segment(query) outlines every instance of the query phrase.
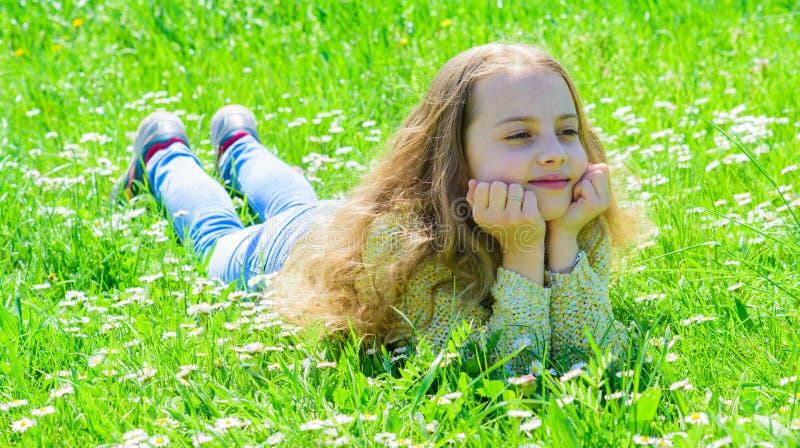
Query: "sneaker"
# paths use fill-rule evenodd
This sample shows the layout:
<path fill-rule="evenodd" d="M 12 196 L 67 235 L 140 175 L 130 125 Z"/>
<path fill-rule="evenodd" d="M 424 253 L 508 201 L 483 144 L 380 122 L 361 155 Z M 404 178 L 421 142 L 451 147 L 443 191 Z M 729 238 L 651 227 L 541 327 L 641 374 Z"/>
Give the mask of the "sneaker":
<path fill-rule="evenodd" d="M 184 126 L 180 118 L 170 112 L 157 111 L 144 118 L 138 128 L 135 140 L 132 159 L 127 170 L 112 191 L 111 199 L 119 202 L 123 202 L 149 190 L 145 168 L 147 162 L 157 151 L 165 148 L 176 142 L 182 142 L 188 146 L 188 140 Z"/>
<path fill-rule="evenodd" d="M 253 113 L 245 107 L 240 105 L 228 105 L 219 109 L 213 116 L 211 120 L 211 142 L 216 151 L 216 165 L 218 172 L 220 167 L 220 163 L 227 149 L 237 140 L 246 135 L 250 135 L 260 142 L 260 138 L 256 130 L 256 122 Z"/>

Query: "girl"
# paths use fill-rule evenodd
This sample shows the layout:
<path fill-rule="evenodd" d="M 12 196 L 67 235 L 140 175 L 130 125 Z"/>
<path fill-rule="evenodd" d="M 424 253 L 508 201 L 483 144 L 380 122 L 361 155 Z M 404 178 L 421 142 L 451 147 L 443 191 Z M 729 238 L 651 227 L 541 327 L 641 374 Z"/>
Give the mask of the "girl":
<path fill-rule="evenodd" d="M 506 366 L 513 372 L 526 373 L 547 355 L 554 361 L 575 362 L 591 354 L 590 336 L 603 348 L 620 351 L 626 339 L 624 327 L 614 320 L 608 295 L 610 242 L 621 239 L 620 213 L 611 193 L 605 153 L 595 134 L 590 130 L 573 83 L 562 66 L 540 48 L 524 45 L 490 44 L 469 49 L 450 60 L 436 75 L 425 98 L 407 117 L 382 160 L 343 203 L 319 201 L 306 179 L 262 147 L 252 113 L 240 106 L 225 106 L 212 117 L 211 134 L 221 178 L 245 196 L 263 223 L 244 229 L 225 190 L 203 171 L 196 157 L 190 152 L 183 126 L 176 116 L 158 111 L 145 119 L 139 127 L 132 164 L 116 191 L 137 194 L 143 183 L 166 208 L 179 238 L 191 240 L 198 255 L 208 260 L 208 275 L 244 285 L 256 274 L 278 272 L 271 284 L 276 310 L 297 323 L 321 322 L 330 334 L 347 331 L 351 326 L 360 334 L 387 344 L 419 335 L 440 349 L 445 344 L 451 327 L 466 318 L 500 333 L 495 357 L 517 354 Z"/>

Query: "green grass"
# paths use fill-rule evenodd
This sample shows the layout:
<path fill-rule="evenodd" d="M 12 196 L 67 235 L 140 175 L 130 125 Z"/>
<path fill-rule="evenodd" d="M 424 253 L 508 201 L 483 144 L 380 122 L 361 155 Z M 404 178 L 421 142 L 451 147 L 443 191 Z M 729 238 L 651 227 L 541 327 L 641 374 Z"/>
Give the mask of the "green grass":
<path fill-rule="evenodd" d="M 800 147 L 800 19 L 798 2 L 641 2 L 617 0 L 593 3 L 499 1 L 473 2 L 282 2 L 48 2 L 8 0 L 0 3 L 0 201 L 0 446 L 92 446 L 121 443 L 125 432 L 142 429 L 154 445 L 166 436 L 171 446 L 191 446 L 191 437 L 201 431 L 214 439 L 207 446 L 279 444 L 291 446 L 347 442 L 355 446 L 456 445 L 631 446 L 644 435 L 680 446 L 704 446 L 730 439 L 735 446 L 796 446 L 800 441 L 800 383 L 793 380 L 800 372 L 800 225 L 798 151 Z M 208 138 L 210 116 L 219 106 L 236 101 L 254 109 L 262 135 L 288 162 L 308 168 L 312 152 L 369 166 L 445 60 L 468 47 L 496 40 L 518 40 L 542 44 L 572 72 L 595 127 L 599 128 L 631 204 L 641 207 L 657 232 L 618 262 L 610 290 L 618 319 L 640 327 L 641 357 L 627 361 L 620 378 L 590 363 L 584 376 L 564 382 L 546 375 L 535 393 L 465 368 L 457 359 L 443 362 L 423 347 L 415 353 L 359 355 L 356 342 L 333 346 L 291 333 L 266 310 L 225 288 L 206 284 L 190 250 L 175 243 L 153 200 L 147 197 L 125 208 L 108 207 L 106 197 L 127 163 L 132 133 L 145 114 L 160 108 L 181 112 L 194 149 L 210 169 L 213 157 Z M 334 162 L 320 164 L 314 185 L 321 197 L 336 197 L 357 183 L 361 173 Z M 192 314 L 192 303 L 221 304 L 210 314 Z M 37 423 L 25 432 L 11 431 L 25 417 Z M 695 411 L 708 417 L 706 425 L 685 422 Z M 248 423 L 214 432 L 228 418 Z M 34 410 L 53 405 L 54 413 L 36 417 Z M 353 147 L 347 155 L 334 155 L 339 147 Z M 328 132 L 335 121 L 343 131 Z"/>

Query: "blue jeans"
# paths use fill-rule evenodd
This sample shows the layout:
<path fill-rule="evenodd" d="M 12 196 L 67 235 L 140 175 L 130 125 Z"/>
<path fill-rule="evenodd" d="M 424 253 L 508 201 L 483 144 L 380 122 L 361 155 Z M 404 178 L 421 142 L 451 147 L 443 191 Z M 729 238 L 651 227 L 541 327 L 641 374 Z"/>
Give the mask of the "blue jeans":
<path fill-rule="evenodd" d="M 148 162 L 146 169 L 151 191 L 167 212 L 175 233 L 182 242 L 191 242 L 196 253 L 202 260 L 207 260 L 207 275 L 212 278 L 218 278 L 227 283 L 238 282 L 237 286 L 245 290 L 251 277 L 258 275 L 273 273 L 282 267 L 294 242 L 304 234 L 317 219 L 337 206 L 341 201 L 320 201 L 311 186 L 301 174 L 275 156 L 250 135 L 237 139 L 227 150 L 221 161 L 220 172 L 222 179 L 243 196 L 259 218 L 260 224 L 245 227 L 236 212 L 230 197 L 223 186 L 205 172 L 196 156 L 183 143 L 175 143 L 155 153 Z"/>

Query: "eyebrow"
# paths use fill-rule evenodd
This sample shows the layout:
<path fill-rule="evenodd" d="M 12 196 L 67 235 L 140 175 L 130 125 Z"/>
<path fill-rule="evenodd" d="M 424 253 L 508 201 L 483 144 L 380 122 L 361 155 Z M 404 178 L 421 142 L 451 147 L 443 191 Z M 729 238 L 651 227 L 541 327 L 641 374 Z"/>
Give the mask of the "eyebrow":
<path fill-rule="evenodd" d="M 511 122 L 535 122 L 539 120 L 535 117 L 529 116 L 514 116 L 512 117 L 504 118 L 496 122 L 494 126 Z M 558 121 L 571 118 L 579 119 L 578 118 L 577 114 L 573 113 L 565 113 L 567 114 L 562 114 L 556 117 L 557 122 Z"/>

